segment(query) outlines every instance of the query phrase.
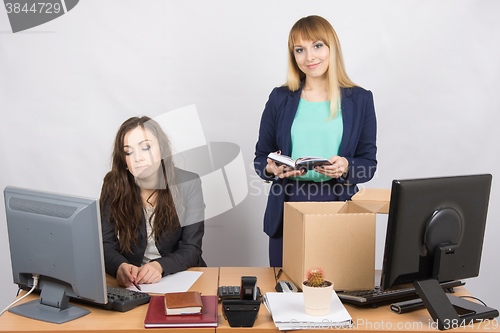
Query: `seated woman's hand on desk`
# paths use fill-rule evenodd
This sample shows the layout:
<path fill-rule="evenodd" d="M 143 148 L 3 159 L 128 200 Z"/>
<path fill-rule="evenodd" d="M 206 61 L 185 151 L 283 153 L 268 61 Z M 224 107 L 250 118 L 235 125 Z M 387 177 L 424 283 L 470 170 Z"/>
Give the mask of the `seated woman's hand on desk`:
<path fill-rule="evenodd" d="M 118 284 L 123 287 L 129 287 L 137 276 L 139 269 L 139 268 L 133 265 L 126 263 L 122 263 L 119 267 L 116 274 L 116 279 Z"/>
<path fill-rule="evenodd" d="M 137 276 L 136 282 L 139 284 L 151 284 L 156 283 L 160 280 L 162 276 L 163 270 L 162 266 L 156 261 L 152 261 L 148 263 L 139 268 L 139 272 Z"/>
<path fill-rule="evenodd" d="M 319 167 L 315 167 L 315 171 L 329 177 L 334 178 L 338 178 L 340 177 L 347 172 L 349 164 L 346 158 L 338 156 L 334 156 L 329 159 L 329 161 L 333 164 L 331 165 L 326 165 Z"/>
<path fill-rule="evenodd" d="M 141 266 L 143 267 L 139 267 L 126 263 L 122 263 L 117 270 L 116 279 L 119 285 L 125 287 L 131 286 L 134 280 L 137 284 L 152 284 L 157 282 L 161 279 L 163 270 L 161 266 L 158 262 L 154 261 Z"/>

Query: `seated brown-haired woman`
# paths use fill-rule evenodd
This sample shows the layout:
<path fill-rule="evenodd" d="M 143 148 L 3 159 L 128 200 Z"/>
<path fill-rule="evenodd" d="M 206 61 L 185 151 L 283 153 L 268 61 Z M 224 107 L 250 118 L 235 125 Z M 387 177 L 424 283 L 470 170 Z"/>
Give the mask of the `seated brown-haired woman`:
<path fill-rule="evenodd" d="M 190 267 L 207 266 L 202 257 L 202 239 L 204 232 L 204 204 L 200 178 L 196 174 L 176 168 L 173 163 L 169 139 L 157 122 L 147 117 L 135 117 L 127 120 L 122 124 L 115 138 L 112 160 L 112 169 L 104 178 L 100 199 L 104 254 L 106 272 L 115 277 L 121 286 L 128 287 L 134 282 L 145 284 L 158 282 L 163 276 L 185 270 Z"/>

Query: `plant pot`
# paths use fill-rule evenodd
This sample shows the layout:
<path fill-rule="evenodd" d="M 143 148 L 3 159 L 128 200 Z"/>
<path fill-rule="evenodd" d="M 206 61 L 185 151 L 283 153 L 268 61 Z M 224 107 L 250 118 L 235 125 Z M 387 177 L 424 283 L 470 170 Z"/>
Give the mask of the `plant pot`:
<path fill-rule="evenodd" d="M 329 281 L 331 286 L 325 287 L 312 287 L 308 286 L 303 283 L 302 286 L 304 301 L 305 310 L 306 314 L 316 316 L 323 316 L 329 314 L 333 290 L 333 283 Z"/>

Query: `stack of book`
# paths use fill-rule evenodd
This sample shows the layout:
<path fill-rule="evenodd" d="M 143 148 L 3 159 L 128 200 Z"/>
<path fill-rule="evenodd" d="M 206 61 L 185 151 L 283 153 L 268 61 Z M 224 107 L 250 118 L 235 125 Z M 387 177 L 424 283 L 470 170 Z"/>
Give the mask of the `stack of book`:
<path fill-rule="evenodd" d="M 329 315 L 321 316 L 313 316 L 305 314 L 304 302 L 302 293 L 282 293 L 268 292 L 263 297 L 266 307 L 271 315 L 276 326 L 280 330 L 313 329 L 348 328 L 352 326 L 352 318 L 343 305 L 336 294 L 337 293 L 333 293 L 330 311 Z"/>
<path fill-rule="evenodd" d="M 218 296 L 202 296 L 197 292 L 185 292 L 181 293 L 169 293 L 162 296 L 151 296 L 151 298 L 145 319 L 145 328 L 174 327 L 217 327 L 218 321 L 217 317 L 218 301 Z"/>

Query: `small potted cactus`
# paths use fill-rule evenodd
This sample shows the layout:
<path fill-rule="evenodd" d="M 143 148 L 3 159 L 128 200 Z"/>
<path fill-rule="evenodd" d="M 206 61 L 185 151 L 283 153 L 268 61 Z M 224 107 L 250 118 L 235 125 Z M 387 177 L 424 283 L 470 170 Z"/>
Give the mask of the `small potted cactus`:
<path fill-rule="evenodd" d="M 321 316 L 329 314 L 333 290 L 333 282 L 324 279 L 324 271 L 320 268 L 312 268 L 306 274 L 306 279 L 302 285 L 303 294 L 304 298 L 305 312 L 310 315 Z"/>

